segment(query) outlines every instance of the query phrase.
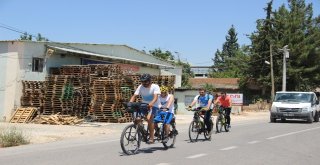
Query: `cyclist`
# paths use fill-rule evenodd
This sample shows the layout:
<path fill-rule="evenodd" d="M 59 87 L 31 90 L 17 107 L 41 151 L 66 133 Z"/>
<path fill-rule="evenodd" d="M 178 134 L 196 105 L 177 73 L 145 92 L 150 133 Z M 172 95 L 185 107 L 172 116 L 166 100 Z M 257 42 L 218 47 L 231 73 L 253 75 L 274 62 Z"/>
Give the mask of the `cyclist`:
<path fill-rule="evenodd" d="M 168 87 L 164 86 L 161 86 L 160 89 L 161 93 L 159 97 L 158 98 L 161 105 L 159 106 L 165 111 L 169 110 L 168 111 L 168 115 L 167 113 L 166 118 L 164 121 L 165 127 L 164 125 L 165 133 L 165 138 L 164 140 L 165 142 L 168 141 L 169 138 L 168 137 L 170 129 L 170 123 L 174 115 L 174 96 L 171 94 L 169 94 L 169 90 Z"/>
<path fill-rule="evenodd" d="M 211 106 L 213 98 L 214 99 L 212 95 L 208 93 L 205 92 L 207 91 L 203 88 L 199 88 L 199 95 L 195 96 L 194 100 L 192 102 L 189 106 L 189 108 L 191 108 L 197 103 L 199 107 L 198 108 L 198 109 L 202 109 L 206 110 L 205 117 L 204 116 L 204 121 L 207 127 L 209 133 L 212 130 L 211 125 L 209 121 L 210 121 L 212 110 L 212 106 Z"/>
<path fill-rule="evenodd" d="M 149 112 L 147 116 L 148 125 L 149 133 L 150 131 L 150 135 L 149 144 L 154 143 L 154 124 L 153 119 L 159 110 L 159 107 L 160 103 L 158 99 L 158 95 L 160 94 L 160 89 L 158 85 L 151 82 L 151 75 L 149 74 L 142 74 L 140 77 L 141 84 L 138 87 L 135 92 L 133 96 L 131 97 L 130 102 L 134 102 L 137 96 L 140 95 L 141 95 L 143 104 L 144 103 L 147 103 L 149 106 Z"/>
<path fill-rule="evenodd" d="M 218 99 L 218 101 L 225 111 L 226 113 L 226 122 L 228 126 L 228 128 L 231 128 L 230 122 L 231 122 L 230 114 L 231 112 L 231 98 L 225 94 L 227 93 L 225 92 L 221 92 L 221 96 Z"/>

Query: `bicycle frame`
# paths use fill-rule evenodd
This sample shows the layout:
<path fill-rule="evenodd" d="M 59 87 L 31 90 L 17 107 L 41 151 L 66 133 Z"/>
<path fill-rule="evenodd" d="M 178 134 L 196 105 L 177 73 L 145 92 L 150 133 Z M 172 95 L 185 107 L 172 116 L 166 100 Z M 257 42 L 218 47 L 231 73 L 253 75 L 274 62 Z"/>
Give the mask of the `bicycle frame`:
<path fill-rule="evenodd" d="M 203 112 L 207 112 L 198 108 L 197 108 L 190 110 L 194 112 L 193 120 L 191 122 L 189 128 L 189 137 L 191 142 L 197 141 L 199 134 L 203 133 L 206 140 L 211 140 L 211 132 L 208 132 L 204 122 L 205 118 Z M 197 134 L 195 138 L 192 137 L 192 132 L 197 132 Z M 213 127 L 212 118 L 213 117 L 210 117 L 211 127 Z M 194 130 L 195 129 L 197 130 Z"/>

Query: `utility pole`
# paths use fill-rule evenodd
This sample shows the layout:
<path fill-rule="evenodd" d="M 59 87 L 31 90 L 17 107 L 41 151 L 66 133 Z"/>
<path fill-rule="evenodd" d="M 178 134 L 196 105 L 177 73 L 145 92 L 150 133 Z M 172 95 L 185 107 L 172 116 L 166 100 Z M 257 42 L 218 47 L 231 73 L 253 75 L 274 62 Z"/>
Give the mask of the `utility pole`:
<path fill-rule="evenodd" d="M 270 44 L 270 61 L 271 75 L 271 81 L 272 85 L 271 94 L 271 100 L 273 103 L 275 91 L 274 79 L 273 64 L 273 59 L 272 48 L 272 44 Z"/>
<path fill-rule="evenodd" d="M 286 58 L 289 58 L 289 49 L 287 49 L 288 45 L 286 45 L 283 47 L 284 48 L 279 50 L 283 51 L 283 74 L 282 87 L 282 91 L 286 91 Z"/>

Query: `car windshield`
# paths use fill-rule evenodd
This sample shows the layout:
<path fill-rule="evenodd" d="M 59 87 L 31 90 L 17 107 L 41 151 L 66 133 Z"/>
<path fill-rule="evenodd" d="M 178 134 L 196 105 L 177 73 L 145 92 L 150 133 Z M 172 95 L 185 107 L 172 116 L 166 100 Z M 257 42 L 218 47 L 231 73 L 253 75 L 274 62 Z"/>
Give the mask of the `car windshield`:
<path fill-rule="evenodd" d="M 311 102 L 312 100 L 312 94 L 306 93 L 277 93 L 275 99 L 276 102 L 306 102 L 304 103 L 308 102 Z"/>

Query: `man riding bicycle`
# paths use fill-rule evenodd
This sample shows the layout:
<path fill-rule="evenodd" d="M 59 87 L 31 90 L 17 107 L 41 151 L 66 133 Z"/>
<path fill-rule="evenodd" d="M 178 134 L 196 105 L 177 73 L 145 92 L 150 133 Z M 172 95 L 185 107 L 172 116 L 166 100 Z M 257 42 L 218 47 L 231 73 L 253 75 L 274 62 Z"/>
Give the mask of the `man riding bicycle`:
<path fill-rule="evenodd" d="M 218 103 L 219 101 L 220 106 L 222 106 L 225 111 L 226 115 L 226 122 L 228 126 L 228 128 L 231 128 L 230 122 L 231 122 L 230 114 L 231 112 L 231 98 L 225 94 L 227 93 L 225 92 L 221 92 L 221 96 L 218 99 Z"/>
<path fill-rule="evenodd" d="M 169 138 L 168 137 L 170 129 L 170 123 L 174 115 L 174 97 L 173 95 L 168 93 L 169 91 L 168 87 L 164 86 L 161 86 L 160 89 L 161 93 L 159 97 L 158 98 L 161 105 L 160 104 L 160 109 L 164 110 L 162 111 L 167 111 L 168 113 L 165 118 L 164 121 L 165 127 L 164 125 L 165 133 L 165 137 L 164 141 L 168 141 Z"/>
<path fill-rule="evenodd" d="M 198 106 L 198 110 L 199 109 L 207 110 L 206 111 L 204 119 L 204 122 L 207 127 L 208 131 L 209 132 L 210 132 L 212 128 L 211 127 L 210 121 L 212 110 L 212 100 L 214 99 L 212 95 L 208 93 L 205 92 L 207 91 L 203 88 L 200 88 L 199 91 L 199 95 L 195 96 L 194 100 L 192 102 L 189 106 L 189 108 L 192 108 L 197 102 Z"/>
<path fill-rule="evenodd" d="M 147 117 L 148 125 L 148 129 L 150 133 L 150 136 L 149 143 L 154 143 L 154 123 L 153 119 L 159 110 L 160 103 L 158 99 L 158 95 L 160 94 L 160 89 L 158 85 L 156 84 L 151 83 L 151 75 L 149 74 L 142 74 L 140 78 L 141 83 L 136 90 L 133 96 L 131 97 L 130 102 L 134 102 L 136 97 L 139 95 L 141 95 L 143 104 L 144 103 L 147 103 L 149 106 L 149 112 Z"/>

